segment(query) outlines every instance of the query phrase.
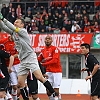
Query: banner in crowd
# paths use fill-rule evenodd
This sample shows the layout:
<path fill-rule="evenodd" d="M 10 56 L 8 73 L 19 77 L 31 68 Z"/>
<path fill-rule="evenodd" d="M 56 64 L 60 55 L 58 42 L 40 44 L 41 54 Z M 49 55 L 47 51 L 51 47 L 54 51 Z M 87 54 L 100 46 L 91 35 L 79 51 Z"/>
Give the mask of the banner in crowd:
<path fill-rule="evenodd" d="M 93 39 L 93 47 L 96 48 L 100 48 L 100 33 L 98 34 L 96 34 Z"/>
<path fill-rule="evenodd" d="M 90 45 L 93 34 L 89 34 L 91 33 L 87 34 L 50 34 L 52 37 L 53 41 L 52 45 L 57 46 L 59 49 L 61 53 L 79 53 L 80 51 L 80 44 L 83 43 L 89 43 Z M 30 35 L 31 43 L 32 46 L 35 52 L 40 52 L 41 50 L 42 49 L 43 49 L 45 45 L 44 41 L 46 36 L 48 35 L 45 34 L 38 34 L 34 35 Z"/>
<path fill-rule="evenodd" d="M 72 33 L 74 34 L 50 34 L 52 37 L 53 41 L 52 45 L 57 46 L 59 49 L 61 53 L 80 53 L 80 44 L 85 43 L 89 43 L 90 45 L 92 38 L 93 34 L 91 33 L 87 34 L 81 33 L 83 34 L 77 33 L 79 34 L 74 33 L 76 34 Z M 44 47 L 45 45 L 44 41 L 46 36 L 48 35 L 46 34 L 29 34 L 31 41 L 31 45 L 36 53 L 40 52 Z M 7 36 L 3 34 L 0 34 L 1 35 L 3 36 L 0 36 L 0 38 L 4 38 Z"/>

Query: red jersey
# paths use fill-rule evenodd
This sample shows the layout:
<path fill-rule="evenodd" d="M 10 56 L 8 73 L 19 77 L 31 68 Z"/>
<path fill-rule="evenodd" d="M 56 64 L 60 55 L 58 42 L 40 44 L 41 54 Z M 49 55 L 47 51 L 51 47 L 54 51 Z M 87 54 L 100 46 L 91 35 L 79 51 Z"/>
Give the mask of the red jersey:
<path fill-rule="evenodd" d="M 41 62 L 43 62 L 43 66 L 46 67 L 46 72 L 52 72 L 57 73 L 58 72 L 62 72 L 62 68 L 60 62 L 60 52 L 57 47 L 51 45 L 50 47 L 45 47 L 41 52 L 38 57 L 38 61 Z"/>
<path fill-rule="evenodd" d="M 0 44 L 2 44 L 3 41 L 4 49 L 6 52 L 12 54 L 10 55 L 18 54 L 17 50 L 15 49 L 15 45 L 13 41 L 11 41 L 7 38 L 3 40 L 0 40 Z M 21 63 L 20 62 L 20 60 L 16 57 L 14 60 L 13 66 L 14 65 Z M 9 61 L 6 61 L 8 66 L 9 62 Z"/>

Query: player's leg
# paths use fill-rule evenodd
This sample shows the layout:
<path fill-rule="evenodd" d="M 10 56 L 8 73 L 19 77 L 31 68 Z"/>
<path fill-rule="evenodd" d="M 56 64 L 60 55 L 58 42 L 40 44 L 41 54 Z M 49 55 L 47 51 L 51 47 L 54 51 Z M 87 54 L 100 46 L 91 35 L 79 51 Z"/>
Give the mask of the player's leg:
<path fill-rule="evenodd" d="M 20 88 L 20 92 L 24 100 L 29 100 L 29 97 L 27 89 L 25 86 L 25 81 L 27 77 L 29 71 L 30 70 L 26 68 L 26 64 L 23 64 L 19 66 L 18 73 L 18 87 Z"/>
<path fill-rule="evenodd" d="M 33 73 L 37 80 L 38 80 L 43 83 L 43 84 L 50 92 L 52 94 L 56 95 L 54 90 L 48 80 L 44 78 L 40 69 L 38 63 L 37 59 L 32 58 L 34 59 L 34 63 L 30 64 L 31 73 L 32 71 Z"/>
<path fill-rule="evenodd" d="M 54 90 L 48 80 L 44 78 L 41 71 L 40 70 L 39 65 L 37 60 L 36 55 L 35 53 L 31 53 L 25 61 L 27 61 L 31 63 L 29 64 L 30 63 L 26 64 L 25 65 L 27 69 L 31 69 L 31 70 L 34 75 L 39 81 L 43 83 L 43 84 L 50 92 L 52 94 L 56 95 L 55 91 Z"/>
<path fill-rule="evenodd" d="M 33 100 L 40 100 L 40 97 L 39 99 L 38 94 L 33 94 L 32 96 Z"/>
<path fill-rule="evenodd" d="M 62 73 L 53 73 L 53 77 L 54 81 L 53 83 L 53 87 L 58 96 L 58 100 L 61 100 L 61 93 L 60 95 L 59 90 L 61 83 L 62 77 Z"/>
<path fill-rule="evenodd" d="M 100 100 L 100 79 L 98 82 L 98 99 Z"/>
<path fill-rule="evenodd" d="M 6 92 L 4 91 L 0 91 L 0 100 L 5 100 L 5 98 L 6 94 L 5 96 Z"/>
<path fill-rule="evenodd" d="M 11 95 L 7 89 L 6 94 L 6 99 L 9 100 L 13 100 Z"/>
<path fill-rule="evenodd" d="M 11 83 L 10 79 L 7 87 L 6 96 L 7 99 L 8 97 L 8 100 L 12 100 L 12 94 L 11 96 L 12 87 L 10 81 Z"/>
<path fill-rule="evenodd" d="M 100 86 L 98 81 L 96 80 L 97 81 L 92 80 L 91 87 L 91 100 L 99 100 L 98 97 L 98 93 L 100 89 Z"/>
<path fill-rule="evenodd" d="M 52 86 L 53 84 L 53 77 L 51 72 L 47 72 L 46 74 L 48 75 L 48 80 Z M 49 100 L 54 100 L 54 96 L 47 90 L 49 89 L 46 89 L 47 94 L 49 98 Z"/>
<path fill-rule="evenodd" d="M 45 73 L 48 75 L 48 80 L 51 84 L 55 91 L 58 96 L 54 97 L 50 94 L 50 93 L 47 89 L 47 94 L 50 100 L 61 100 L 61 96 L 59 92 L 59 88 L 61 83 L 62 77 L 62 73 L 56 73 L 49 72 Z"/>
<path fill-rule="evenodd" d="M 18 82 L 17 73 L 15 69 L 15 67 L 19 67 L 17 65 L 13 65 L 15 66 L 12 66 L 12 73 L 10 73 L 10 77 L 12 89 L 12 92 L 11 93 L 14 100 L 17 100 L 17 86 Z"/>
<path fill-rule="evenodd" d="M 98 97 L 99 96 L 91 96 L 91 100 L 99 100 Z"/>
<path fill-rule="evenodd" d="M 19 75 L 18 78 L 18 85 L 20 89 L 20 92 L 24 100 L 29 100 L 29 97 L 27 89 L 25 86 L 25 81 L 27 77 L 27 74 L 23 75 Z"/>
<path fill-rule="evenodd" d="M 19 100 L 20 96 L 21 92 L 20 94 L 20 88 L 18 86 L 17 91 L 17 100 Z"/>
<path fill-rule="evenodd" d="M 9 80 L 9 75 L 5 76 L 5 78 L 0 78 L 0 100 L 5 100 L 6 95 L 6 91 Z"/>
<path fill-rule="evenodd" d="M 34 75 L 32 73 L 32 77 L 31 79 L 28 75 L 27 79 L 27 83 L 29 90 L 29 94 L 32 96 L 33 100 L 40 100 L 38 96 L 38 82 Z M 33 84 L 34 84 L 34 85 L 33 86 Z"/>
<path fill-rule="evenodd" d="M 57 95 L 51 85 L 49 81 L 43 77 L 42 73 L 41 73 L 40 69 L 38 69 L 33 72 L 33 73 L 38 80 L 43 83 L 44 86 L 49 90 L 52 95 L 53 93 L 53 96 Z"/>

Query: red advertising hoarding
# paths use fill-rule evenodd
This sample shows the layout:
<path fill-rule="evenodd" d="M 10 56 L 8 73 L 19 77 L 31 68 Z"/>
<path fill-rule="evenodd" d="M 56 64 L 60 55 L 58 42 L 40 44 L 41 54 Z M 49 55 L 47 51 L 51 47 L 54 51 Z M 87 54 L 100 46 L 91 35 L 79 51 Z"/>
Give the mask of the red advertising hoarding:
<path fill-rule="evenodd" d="M 50 34 L 52 37 L 53 41 L 52 45 L 57 46 L 59 49 L 61 53 L 80 53 L 80 44 L 83 43 L 89 43 L 90 45 L 92 38 L 93 34 L 92 33 L 84 34 L 85 33 L 79 34 L 79 33 L 77 34 Z M 41 49 L 43 49 L 45 45 L 44 40 L 47 35 L 48 34 L 29 34 L 31 40 L 31 44 L 35 52 L 37 53 L 41 51 Z M 5 34 L 0 34 L 0 39 L 3 38 L 7 37 L 7 35 Z"/>

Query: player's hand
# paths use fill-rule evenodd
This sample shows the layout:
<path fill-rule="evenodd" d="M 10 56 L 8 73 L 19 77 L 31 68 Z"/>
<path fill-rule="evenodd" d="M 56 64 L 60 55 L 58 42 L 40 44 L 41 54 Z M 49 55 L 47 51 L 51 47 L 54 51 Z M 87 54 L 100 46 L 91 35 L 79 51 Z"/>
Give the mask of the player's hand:
<path fill-rule="evenodd" d="M 84 69 L 81 69 L 81 73 L 82 72 L 86 71 L 86 68 L 82 68 Z"/>
<path fill-rule="evenodd" d="M 88 76 L 84 79 L 87 81 L 87 80 L 92 78 L 92 75 Z"/>
<path fill-rule="evenodd" d="M 43 75 L 43 76 L 48 79 L 48 75 L 46 74 Z"/>
<path fill-rule="evenodd" d="M 4 17 L 3 16 L 1 12 L 0 14 L 0 18 L 2 21 Z"/>
<path fill-rule="evenodd" d="M 11 73 L 12 71 L 12 69 L 8 67 L 8 72 Z"/>

